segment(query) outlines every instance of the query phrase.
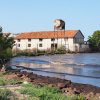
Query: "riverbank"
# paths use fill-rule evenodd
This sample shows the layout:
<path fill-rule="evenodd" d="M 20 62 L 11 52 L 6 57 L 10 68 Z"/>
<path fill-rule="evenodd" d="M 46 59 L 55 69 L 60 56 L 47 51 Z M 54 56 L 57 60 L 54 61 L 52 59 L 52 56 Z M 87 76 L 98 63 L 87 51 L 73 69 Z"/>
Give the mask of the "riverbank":
<path fill-rule="evenodd" d="M 63 93 L 63 94 L 67 96 L 76 95 L 82 95 L 86 97 L 88 99 L 86 100 L 90 100 L 90 98 L 98 98 L 95 100 L 99 100 L 100 98 L 100 88 L 95 86 L 84 84 L 82 84 L 74 83 L 69 80 L 62 79 L 53 77 L 43 76 L 31 73 L 28 73 L 24 71 L 25 72 L 14 71 L 10 71 L 10 74 L 6 76 L 6 79 L 16 79 L 23 80 L 27 82 L 31 82 L 32 84 L 42 86 L 46 86 L 47 84 L 47 86 L 59 88 Z"/>

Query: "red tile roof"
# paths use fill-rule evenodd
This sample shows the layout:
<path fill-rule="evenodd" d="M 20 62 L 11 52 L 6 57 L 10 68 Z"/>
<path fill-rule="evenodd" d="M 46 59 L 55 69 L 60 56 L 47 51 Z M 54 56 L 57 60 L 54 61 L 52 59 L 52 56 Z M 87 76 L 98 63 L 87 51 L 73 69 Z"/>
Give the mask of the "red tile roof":
<path fill-rule="evenodd" d="M 48 31 L 36 32 L 25 32 L 20 34 L 16 36 L 16 39 L 30 39 L 35 38 L 33 39 L 42 38 L 61 38 L 65 37 L 72 38 L 81 30 L 66 30 L 65 32 L 63 31 L 55 31 L 57 32 L 52 31 Z"/>

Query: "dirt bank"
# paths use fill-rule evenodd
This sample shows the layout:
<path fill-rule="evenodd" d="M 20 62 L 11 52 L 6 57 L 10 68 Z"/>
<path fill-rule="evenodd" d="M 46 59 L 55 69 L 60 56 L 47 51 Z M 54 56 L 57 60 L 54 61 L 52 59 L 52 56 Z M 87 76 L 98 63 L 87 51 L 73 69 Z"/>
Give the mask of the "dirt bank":
<path fill-rule="evenodd" d="M 78 94 L 86 95 L 84 96 L 88 99 L 87 100 L 89 100 L 89 98 L 93 97 L 97 97 L 98 99 L 99 100 L 100 100 L 100 88 L 95 86 L 84 84 L 82 84 L 74 83 L 69 80 L 62 79 L 53 77 L 43 76 L 31 73 L 28 73 L 24 71 L 24 72 L 15 71 L 11 71 L 11 74 L 5 77 L 10 79 L 14 78 L 15 79 L 19 79 L 23 80 L 28 81 L 34 84 L 43 86 L 44 85 L 48 85 L 52 87 L 57 87 L 61 89 L 65 95 L 71 95 L 75 94 L 80 95 Z"/>

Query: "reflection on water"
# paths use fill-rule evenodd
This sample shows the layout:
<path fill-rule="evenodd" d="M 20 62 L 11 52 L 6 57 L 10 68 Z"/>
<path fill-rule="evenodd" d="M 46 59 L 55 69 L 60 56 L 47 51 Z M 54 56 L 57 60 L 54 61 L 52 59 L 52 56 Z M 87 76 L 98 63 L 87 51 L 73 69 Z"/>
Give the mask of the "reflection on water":
<path fill-rule="evenodd" d="M 39 74 L 44 75 L 56 77 L 69 79 L 73 81 L 73 82 L 77 82 L 91 84 L 95 85 L 100 87 L 100 53 L 93 53 L 91 54 L 72 54 L 58 55 L 46 56 L 30 57 L 16 57 L 12 59 L 10 63 L 11 63 L 11 65 L 23 66 L 31 68 L 33 68 L 41 70 L 42 71 L 35 71 L 33 72 Z M 90 76 L 90 78 L 88 77 L 89 78 L 83 77 L 66 75 L 60 74 L 56 74 L 58 73 L 66 73 L 73 74 L 77 75 Z M 50 72 L 55 72 L 55 74 L 53 73 L 47 73 Z M 47 72 L 41 72 L 43 71 L 49 71 Z M 96 78 L 91 78 L 94 77 Z"/>

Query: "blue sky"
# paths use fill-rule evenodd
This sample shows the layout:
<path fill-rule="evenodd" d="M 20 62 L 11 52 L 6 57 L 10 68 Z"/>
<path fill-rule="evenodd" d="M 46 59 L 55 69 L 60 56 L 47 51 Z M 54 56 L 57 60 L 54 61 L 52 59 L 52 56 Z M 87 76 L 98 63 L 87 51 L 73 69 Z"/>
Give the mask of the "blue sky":
<path fill-rule="evenodd" d="M 86 40 L 90 34 L 91 36 L 93 32 L 100 29 L 100 0 L 0 0 L 0 26 L 4 27 L 3 28 L 3 31 L 6 32 L 18 33 L 22 32 L 39 31 L 48 31 L 48 30 L 52 31 L 53 29 L 53 20 L 58 19 L 63 19 L 66 23 L 66 30 L 75 30 L 80 29 L 84 35 Z"/>

